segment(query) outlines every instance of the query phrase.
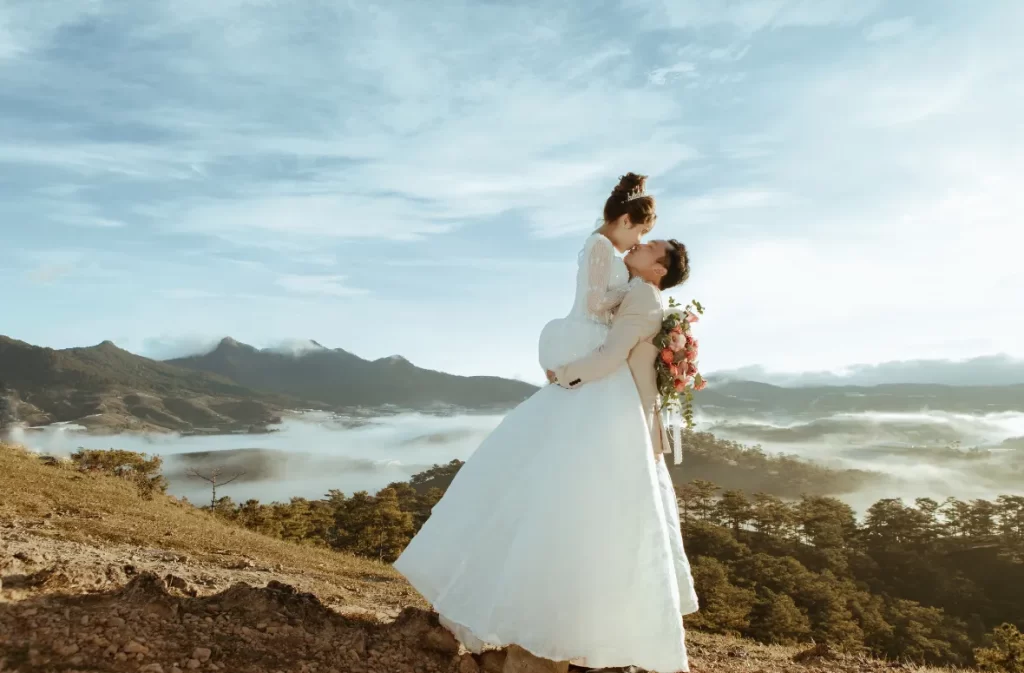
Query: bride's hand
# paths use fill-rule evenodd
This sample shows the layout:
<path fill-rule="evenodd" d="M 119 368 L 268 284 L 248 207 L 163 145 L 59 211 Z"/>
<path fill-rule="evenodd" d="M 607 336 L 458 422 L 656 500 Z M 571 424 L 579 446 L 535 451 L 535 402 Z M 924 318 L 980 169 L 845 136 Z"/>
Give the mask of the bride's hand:
<path fill-rule="evenodd" d="M 557 377 L 554 372 L 550 370 L 546 370 L 547 381 L 552 384 L 557 384 Z"/>

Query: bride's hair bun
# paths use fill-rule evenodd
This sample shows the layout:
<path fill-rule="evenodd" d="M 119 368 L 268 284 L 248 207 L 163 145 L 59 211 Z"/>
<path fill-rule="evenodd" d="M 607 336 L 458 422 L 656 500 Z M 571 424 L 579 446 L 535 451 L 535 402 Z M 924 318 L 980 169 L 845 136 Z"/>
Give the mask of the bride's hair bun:
<path fill-rule="evenodd" d="M 619 196 L 625 201 L 629 194 L 635 191 L 644 191 L 646 186 L 647 176 L 630 172 L 621 176 L 618 184 L 612 191 L 612 196 Z"/>
<path fill-rule="evenodd" d="M 606 222 L 611 222 L 628 213 L 633 226 L 653 224 L 656 218 L 654 197 L 647 195 L 636 197 L 635 195 L 646 191 L 647 176 L 630 172 L 620 177 L 618 184 L 612 191 L 605 204 L 603 215 Z"/>

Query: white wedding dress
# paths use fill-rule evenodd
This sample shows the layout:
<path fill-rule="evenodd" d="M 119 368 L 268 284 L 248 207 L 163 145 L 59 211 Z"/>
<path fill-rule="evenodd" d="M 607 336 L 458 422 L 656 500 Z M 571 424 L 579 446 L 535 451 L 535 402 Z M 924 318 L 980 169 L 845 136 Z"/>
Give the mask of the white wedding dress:
<path fill-rule="evenodd" d="M 516 644 L 538 656 L 595 668 L 633 665 L 665 673 L 688 670 L 682 615 L 697 611 L 697 600 L 681 537 L 676 496 L 664 461 L 655 458 L 639 397 L 626 362 L 614 374 L 571 391 L 549 384 L 508 414 L 459 471 L 440 503 L 394 565 L 435 608 L 444 622 L 469 650 Z M 540 338 L 540 361 L 547 370 L 586 355 L 604 342 L 614 310 L 628 289 L 628 272 L 605 236 L 593 234 L 581 252 L 575 304 L 568 317 L 548 323 Z"/>

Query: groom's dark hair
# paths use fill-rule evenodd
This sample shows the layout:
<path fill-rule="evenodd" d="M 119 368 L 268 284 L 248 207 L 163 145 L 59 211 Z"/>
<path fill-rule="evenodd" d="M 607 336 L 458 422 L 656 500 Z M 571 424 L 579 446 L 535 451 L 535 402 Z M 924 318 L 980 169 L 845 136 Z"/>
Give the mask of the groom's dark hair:
<path fill-rule="evenodd" d="M 659 286 L 663 291 L 683 283 L 689 278 L 690 270 L 688 253 L 685 245 L 674 239 L 666 240 L 667 248 L 666 255 L 659 261 L 666 270 L 666 274 L 661 278 Z"/>

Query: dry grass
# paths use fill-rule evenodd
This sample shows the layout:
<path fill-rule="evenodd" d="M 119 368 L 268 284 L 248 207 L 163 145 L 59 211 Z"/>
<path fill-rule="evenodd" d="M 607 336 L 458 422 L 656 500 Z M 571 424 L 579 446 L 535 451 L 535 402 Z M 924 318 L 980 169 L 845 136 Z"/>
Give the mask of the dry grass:
<path fill-rule="evenodd" d="M 423 601 L 390 566 L 332 551 L 273 539 L 222 522 L 190 505 L 162 495 L 143 501 L 132 483 L 108 476 L 81 473 L 71 467 L 47 466 L 35 456 L 17 447 L 0 444 L 0 521 L 49 522 L 47 526 L 34 529 L 34 533 L 110 549 L 123 545 L 180 552 L 206 564 L 231 567 L 249 560 L 283 575 L 301 578 L 306 590 L 314 591 L 325 603 L 391 610 L 407 606 L 424 607 Z M 801 648 L 766 646 L 735 638 L 692 632 L 688 634 L 692 672 L 697 673 L 781 673 L 785 672 L 872 673 L 895 670 L 934 673 L 944 670 L 885 662 L 858 656 L 834 654 L 824 651 L 801 657 Z"/>
<path fill-rule="evenodd" d="M 819 653 L 816 648 L 761 645 L 751 641 L 725 636 L 689 631 L 687 635 L 687 644 L 691 665 L 691 673 L 880 673 L 884 671 L 911 673 L 955 673 L 954 669 L 944 669 L 883 661 L 862 656 L 830 652 L 825 648 Z"/>
<path fill-rule="evenodd" d="M 104 541 L 181 552 L 208 563 L 229 566 L 251 561 L 279 572 L 307 577 L 323 600 L 343 600 L 392 608 L 408 605 L 422 605 L 419 597 L 389 565 L 320 548 L 273 539 L 220 521 L 207 513 L 169 497 L 159 495 L 150 500 L 141 499 L 135 486 L 128 481 L 97 474 L 82 473 L 72 468 L 47 466 L 34 455 L 18 447 L 0 444 L 0 519 L 47 520 L 61 538 L 82 542 Z"/>

